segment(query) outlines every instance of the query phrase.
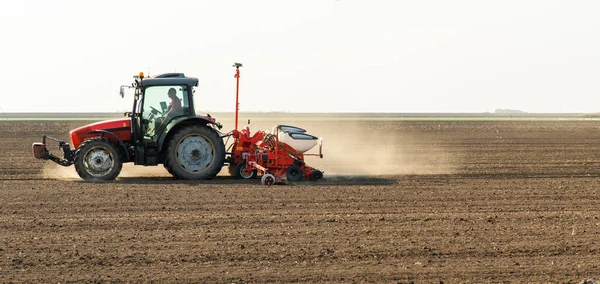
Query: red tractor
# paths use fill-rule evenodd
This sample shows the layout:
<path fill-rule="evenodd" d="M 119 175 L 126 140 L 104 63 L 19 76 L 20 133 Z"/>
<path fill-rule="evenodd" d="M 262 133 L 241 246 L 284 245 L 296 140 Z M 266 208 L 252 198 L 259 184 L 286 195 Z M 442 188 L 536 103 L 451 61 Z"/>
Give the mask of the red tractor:
<path fill-rule="evenodd" d="M 303 151 L 298 151 L 274 134 L 268 134 L 262 131 L 251 135 L 248 127 L 238 132 L 238 118 L 239 68 L 243 65 L 235 63 L 238 87 L 236 89 L 236 110 L 235 129 L 225 136 L 220 133 L 222 125 L 209 115 L 196 115 L 193 100 L 194 87 L 198 86 L 198 78 L 187 77 L 182 73 L 169 73 L 147 78 L 141 73 L 135 77 L 131 86 L 121 86 L 120 94 L 123 98 L 125 87 L 134 89 L 133 111 L 126 113 L 127 118 L 99 122 L 84 126 L 70 131 L 70 143 L 44 135 L 41 143 L 33 143 L 32 148 L 35 157 L 39 159 L 50 160 L 64 166 L 74 165 L 79 176 L 85 180 L 113 180 L 119 175 L 123 163 L 132 162 L 136 165 L 153 166 L 161 164 L 175 177 L 181 179 L 210 179 L 215 177 L 227 161 L 232 175 L 244 178 L 251 178 L 259 173 L 263 175 L 263 184 L 273 184 L 277 179 L 284 178 L 296 180 L 304 176 L 312 180 L 322 178 L 322 172 L 305 165 Z M 278 126 L 275 131 L 288 133 L 288 142 L 305 141 L 303 147 L 309 144 L 316 144 L 316 137 L 307 134 L 301 135 L 304 129 Z M 62 158 L 49 152 L 46 143 L 48 139 L 56 141 L 62 153 Z M 223 138 L 234 137 L 231 151 L 226 153 Z"/>
<path fill-rule="evenodd" d="M 48 159 L 64 166 L 74 165 L 79 176 L 86 180 L 113 180 L 119 175 L 123 163 L 132 162 L 137 165 L 152 166 L 162 164 L 175 177 L 183 179 L 204 179 L 214 177 L 222 168 L 225 158 L 225 147 L 218 131 L 222 126 L 209 116 L 197 116 L 194 109 L 193 96 L 193 87 L 198 86 L 198 78 L 187 77 L 182 73 L 171 73 L 145 78 L 143 73 L 139 73 L 131 86 L 121 86 L 122 97 L 126 88 L 134 88 L 133 111 L 126 113 L 128 118 L 97 122 L 70 131 L 71 144 L 43 135 L 42 143 L 33 143 L 34 156 L 39 159 Z M 56 140 L 63 153 L 63 157 L 55 156 L 46 149 L 47 139 Z M 169 99 L 172 105 L 166 104 Z"/>

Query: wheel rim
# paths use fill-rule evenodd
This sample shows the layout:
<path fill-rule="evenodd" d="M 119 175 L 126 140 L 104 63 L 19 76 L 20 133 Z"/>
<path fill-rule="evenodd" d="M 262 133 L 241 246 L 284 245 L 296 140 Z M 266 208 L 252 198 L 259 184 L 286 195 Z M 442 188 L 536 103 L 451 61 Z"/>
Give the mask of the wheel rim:
<path fill-rule="evenodd" d="M 274 178 L 270 177 L 267 177 L 265 180 L 266 185 L 273 185 L 274 181 Z"/>
<path fill-rule="evenodd" d="M 247 167 L 243 166 L 245 167 L 241 167 L 239 172 L 240 172 L 241 177 L 245 179 L 249 179 L 253 177 L 253 170 L 250 168 L 248 171 Z"/>
<path fill-rule="evenodd" d="M 188 135 L 180 140 L 177 146 L 177 162 L 186 172 L 195 173 L 202 172 L 208 169 L 215 159 L 214 148 L 213 144 L 206 137 L 198 135 Z"/>
<path fill-rule="evenodd" d="M 301 179 L 302 177 L 302 172 L 300 168 L 296 166 L 291 166 L 287 169 L 286 173 L 287 175 L 287 179 L 293 181 L 297 181 Z"/>
<path fill-rule="evenodd" d="M 95 177 L 102 177 L 108 174 L 113 169 L 115 162 L 111 152 L 107 147 L 97 146 L 90 149 L 85 155 L 83 160 L 86 171 L 91 175 Z"/>
<path fill-rule="evenodd" d="M 261 180 L 263 185 L 269 185 L 269 186 L 274 184 L 275 182 L 275 177 L 273 175 L 269 174 L 265 174 L 262 178 Z"/>
<path fill-rule="evenodd" d="M 310 176 L 310 179 L 313 180 L 319 180 L 323 178 L 323 173 L 317 170 L 317 171 L 312 172 Z"/>

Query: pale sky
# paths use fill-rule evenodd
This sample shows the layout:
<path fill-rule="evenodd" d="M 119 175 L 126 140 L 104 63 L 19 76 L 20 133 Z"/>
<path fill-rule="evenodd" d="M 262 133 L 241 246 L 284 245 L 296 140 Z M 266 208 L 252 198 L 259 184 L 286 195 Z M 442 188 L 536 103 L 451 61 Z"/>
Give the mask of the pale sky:
<path fill-rule="evenodd" d="M 235 111 L 234 61 L 243 63 L 240 94 L 240 111 L 338 112 L 491 112 L 499 108 L 517 109 L 529 112 L 600 112 L 600 1 L 506 1 L 476 0 L 470 1 L 330 0 L 274 1 L 246 0 L 216 1 L 34 0 L 0 1 L 0 111 L 8 112 L 106 112 L 131 110 L 132 96 L 121 99 L 118 90 L 121 84 L 131 84 L 133 75 L 141 71 L 152 74 L 177 71 L 200 79 L 195 98 L 197 110 L 206 111 Z"/>

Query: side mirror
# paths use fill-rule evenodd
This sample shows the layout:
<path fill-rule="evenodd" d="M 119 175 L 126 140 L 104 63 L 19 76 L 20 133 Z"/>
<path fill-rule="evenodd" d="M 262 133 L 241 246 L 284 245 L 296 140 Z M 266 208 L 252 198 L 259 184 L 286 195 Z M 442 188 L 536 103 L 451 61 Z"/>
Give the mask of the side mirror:
<path fill-rule="evenodd" d="M 130 88 L 130 86 L 124 85 L 123 84 L 120 88 L 120 95 L 123 99 L 124 98 L 125 92 L 125 88 Z"/>

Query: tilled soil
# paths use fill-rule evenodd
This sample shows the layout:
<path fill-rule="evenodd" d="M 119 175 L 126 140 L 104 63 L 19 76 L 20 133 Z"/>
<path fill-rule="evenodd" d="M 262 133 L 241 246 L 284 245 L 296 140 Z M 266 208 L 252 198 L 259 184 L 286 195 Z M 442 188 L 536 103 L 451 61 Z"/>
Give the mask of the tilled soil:
<path fill-rule="evenodd" d="M 117 182 L 89 183 L 78 179 L 73 168 L 64 169 L 32 158 L 30 147 L 43 133 L 67 140 L 68 130 L 89 122 L 71 121 L 0 122 L 0 145 L 4 151 L 0 165 L 0 281 L 5 282 L 209 282 L 232 283 L 279 282 L 381 282 L 386 283 L 577 282 L 600 279 L 600 168 L 600 121 L 427 121 L 423 122 L 359 121 L 307 121 L 296 124 L 324 138 L 325 159 L 307 158 L 308 163 L 325 171 L 325 179 L 318 182 L 283 183 L 270 187 L 261 186 L 259 180 L 236 180 L 224 175 L 214 180 L 197 182 L 174 180 L 161 168 L 126 167 Z"/>

